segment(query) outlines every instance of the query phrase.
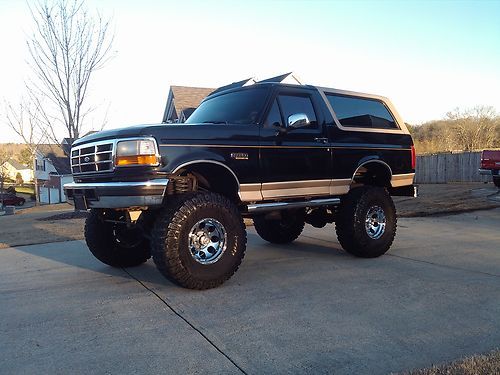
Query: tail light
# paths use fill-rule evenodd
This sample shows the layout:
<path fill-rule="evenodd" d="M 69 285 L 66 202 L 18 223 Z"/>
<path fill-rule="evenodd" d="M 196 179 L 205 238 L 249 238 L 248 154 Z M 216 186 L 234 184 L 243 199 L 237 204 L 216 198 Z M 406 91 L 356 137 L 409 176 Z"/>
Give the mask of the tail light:
<path fill-rule="evenodd" d="M 411 168 L 415 170 L 416 168 L 416 154 L 415 147 L 413 144 L 411 147 Z"/>

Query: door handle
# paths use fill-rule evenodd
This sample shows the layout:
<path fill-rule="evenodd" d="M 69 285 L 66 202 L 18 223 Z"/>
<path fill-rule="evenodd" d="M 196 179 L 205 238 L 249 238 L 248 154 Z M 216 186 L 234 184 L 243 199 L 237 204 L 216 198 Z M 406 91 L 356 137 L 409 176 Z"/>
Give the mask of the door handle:
<path fill-rule="evenodd" d="M 318 137 L 320 138 L 314 138 L 315 141 L 321 143 L 325 144 L 328 143 L 328 138 L 324 138 Z"/>

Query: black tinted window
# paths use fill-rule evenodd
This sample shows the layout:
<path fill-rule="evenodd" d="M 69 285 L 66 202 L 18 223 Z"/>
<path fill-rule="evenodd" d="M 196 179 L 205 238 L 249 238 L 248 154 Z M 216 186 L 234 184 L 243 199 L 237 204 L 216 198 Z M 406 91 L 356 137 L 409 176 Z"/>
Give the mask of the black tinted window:
<path fill-rule="evenodd" d="M 278 104 L 276 100 L 274 100 L 273 104 L 269 112 L 267 119 L 265 123 L 265 126 L 269 127 L 276 126 L 283 126 L 281 116 L 279 109 Z"/>
<path fill-rule="evenodd" d="M 293 114 L 301 113 L 305 113 L 313 126 L 317 125 L 316 117 L 312 103 L 310 98 L 306 96 L 279 95 L 279 99 L 281 108 L 283 113 L 284 121 L 287 122 L 288 117 Z"/>
<path fill-rule="evenodd" d="M 349 127 L 379 128 L 392 129 L 397 129 L 397 126 L 393 117 L 383 103 L 377 100 L 327 94 L 327 97 L 341 125 Z"/>
<path fill-rule="evenodd" d="M 255 124 L 258 122 L 260 113 L 262 112 L 268 91 L 262 88 L 243 90 L 221 95 L 207 100 L 202 103 L 185 122 L 186 124 L 205 123 L 213 123 L 218 124 L 222 123 L 237 124 Z"/>

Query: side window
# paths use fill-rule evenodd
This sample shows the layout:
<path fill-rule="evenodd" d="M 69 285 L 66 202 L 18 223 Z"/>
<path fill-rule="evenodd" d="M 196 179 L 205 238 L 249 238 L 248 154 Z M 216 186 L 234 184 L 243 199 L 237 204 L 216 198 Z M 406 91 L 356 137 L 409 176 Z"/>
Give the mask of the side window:
<path fill-rule="evenodd" d="M 265 122 L 265 126 L 268 127 L 276 127 L 274 126 L 282 127 L 283 125 L 278 105 L 277 100 L 275 99 L 272 106 L 270 110 L 267 118 Z"/>
<path fill-rule="evenodd" d="M 305 113 L 311 123 L 311 127 L 317 127 L 317 121 L 313 105 L 311 99 L 307 96 L 281 95 L 279 95 L 279 100 L 280 104 L 283 114 L 283 118 L 286 123 L 288 118 L 291 114 Z"/>
<path fill-rule="evenodd" d="M 348 127 L 375 128 L 384 129 L 399 129 L 393 117 L 383 103 L 374 99 L 359 98 L 355 97 L 327 94 L 327 97 L 341 125 Z"/>

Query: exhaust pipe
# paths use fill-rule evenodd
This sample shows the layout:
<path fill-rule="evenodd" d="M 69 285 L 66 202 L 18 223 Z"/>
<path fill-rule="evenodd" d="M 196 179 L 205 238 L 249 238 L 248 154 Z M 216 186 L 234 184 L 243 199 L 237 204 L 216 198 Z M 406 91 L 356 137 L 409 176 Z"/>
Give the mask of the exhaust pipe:
<path fill-rule="evenodd" d="M 250 213 L 256 213 L 288 209 L 307 208 L 312 207 L 327 206 L 336 205 L 340 204 L 340 198 L 329 198 L 327 199 L 315 199 L 306 201 L 284 202 L 262 203 L 251 204 L 247 206 L 247 211 Z"/>

